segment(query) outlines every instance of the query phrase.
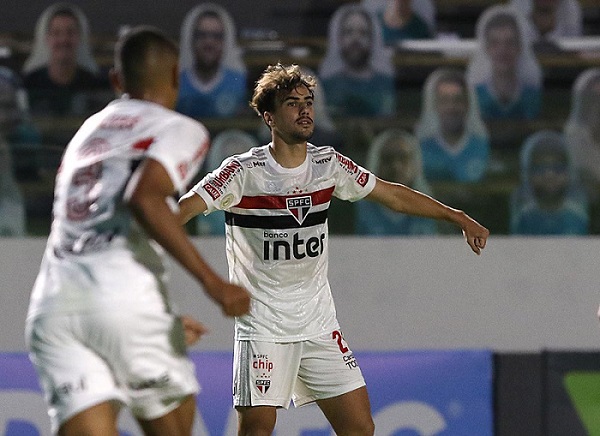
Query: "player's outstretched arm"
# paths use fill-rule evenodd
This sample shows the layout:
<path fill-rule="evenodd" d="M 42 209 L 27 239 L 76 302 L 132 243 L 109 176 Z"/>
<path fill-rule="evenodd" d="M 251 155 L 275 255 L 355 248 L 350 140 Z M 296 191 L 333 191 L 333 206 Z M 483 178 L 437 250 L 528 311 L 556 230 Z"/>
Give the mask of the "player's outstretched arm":
<path fill-rule="evenodd" d="M 167 199 L 171 197 L 175 191 L 173 184 L 165 168 L 156 160 L 149 158 L 142 163 L 132 178 L 126 190 L 125 199 L 139 223 L 143 226 L 147 233 L 155 240 L 201 283 L 207 295 L 220 305 L 224 314 L 228 316 L 239 316 L 249 312 L 250 298 L 246 290 L 224 280 L 208 265 L 189 239 L 177 216 L 168 205 Z"/>
<path fill-rule="evenodd" d="M 366 198 L 380 203 L 397 212 L 448 221 L 456 224 L 461 228 L 468 244 L 476 254 L 480 254 L 481 250 L 485 247 L 489 233 L 488 229 L 483 226 L 462 211 L 448 206 L 422 193 L 400 184 L 385 181 L 378 178 L 375 187 Z"/>

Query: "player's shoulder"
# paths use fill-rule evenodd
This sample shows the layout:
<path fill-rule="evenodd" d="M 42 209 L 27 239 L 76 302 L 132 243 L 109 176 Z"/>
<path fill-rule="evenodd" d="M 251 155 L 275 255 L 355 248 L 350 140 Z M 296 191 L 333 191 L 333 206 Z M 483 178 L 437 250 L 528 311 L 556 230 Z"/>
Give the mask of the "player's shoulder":
<path fill-rule="evenodd" d="M 169 131 L 171 135 L 175 132 L 181 134 L 192 134 L 196 135 L 201 134 L 208 136 L 208 129 L 199 121 L 156 103 L 142 100 L 126 99 L 118 99 L 107 106 L 106 110 L 109 116 L 112 112 L 117 115 L 117 121 L 121 118 L 130 118 L 135 119 L 140 128 L 147 129 L 153 129 L 159 131 Z"/>
<path fill-rule="evenodd" d="M 222 181 L 224 177 L 230 179 L 241 177 L 245 177 L 246 173 L 250 176 L 256 171 L 262 170 L 266 165 L 265 146 L 260 146 L 258 147 L 254 147 L 245 152 L 239 154 L 235 154 L 227 157 L 219 164 L 218 168 L 211 169 L 211 176 Z"/>
<path fill-rule="evenodd" d="M 157 108 L 160 110 L 162 109 L 162 113 L 161 118 L 163 118 L 164 122 L 169 125 L 176 129 L 182 129 L 182 132 L 190 132 L 199 134 L 200 133 L 208 136 L 208 130 L 204 124 L 197 120 L 188 116 L 167 108 Z"/>
<path fill-rule="evenodd" d="M 229 159 L 234 159 L 241 164 L 242 167 L 248 169 L 260 168 L 265 166 L 267 159 L 268 145 L 262 145 L 264 146 L 252 147 L 247 151 L 233 156 Z"/>
<path fill-rule="evenodd" d="M 337 165 L 341 165 L 345 161 L 350 159 L 340 154 L 334 147 L 330 146 L 316 146 L 309 143 L 307 147 L 307 152 L 311 159 L 313 165 L 321 166 L 326 165 L 333 167 Z"/>
<path fill-rule="evenodd" d="M 311 161 L 315 164 L 323 164 L 328 163 L 333 161 L 336 155 L 336 150 L 331 146 L 316 146 L 308 142 L 307 147 L 307 153 L 310 157 Z"/>

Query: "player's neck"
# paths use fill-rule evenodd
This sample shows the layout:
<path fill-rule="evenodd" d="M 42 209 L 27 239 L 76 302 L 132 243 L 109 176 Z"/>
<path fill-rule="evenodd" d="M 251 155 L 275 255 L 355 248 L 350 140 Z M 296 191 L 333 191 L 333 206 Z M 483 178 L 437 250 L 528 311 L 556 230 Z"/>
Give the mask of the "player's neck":
<path fill-rule="evenodd" d="M 291 144 L 286 143 L 284 140 L 278 137 L 274 137 L 269 149 L 272 156 L 278 164 L 285 168 L 295 168 L 303 164 L 306 159 L 307 150 L 305 141 L 299 143 Z"/>
<path fill-rule="evenodd" d="M 138 92 L 129 92 L 130 97 L 134 99 L 142 100 L 154 103 L 170 109 L 172 109 L 174 105 L 170 98 L 164 94 L 160 92 L 156 92 L 151 90 L 146 90 Z"/>

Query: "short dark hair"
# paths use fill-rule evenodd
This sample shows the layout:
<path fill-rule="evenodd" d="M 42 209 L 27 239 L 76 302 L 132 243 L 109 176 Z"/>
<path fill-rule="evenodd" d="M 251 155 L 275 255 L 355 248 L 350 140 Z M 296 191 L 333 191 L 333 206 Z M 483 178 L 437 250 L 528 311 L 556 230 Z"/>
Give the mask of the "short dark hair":
<path fill-rule="evenodd" d="M 150 50 L 158 50 L 176 57 L 178 56 L 178 45 L 162 31 L 154 26 L 135 26 L 134 27 L 121 36 L 117 42 L 115 48 L 115 57 L 114 59 L 115 67 L 123 77 L 125 88 L 131 90 L 142 88 L 146 82 L 147 77 L 146 58 Z"/>
<path fill-rule="evenodd" d="M 256 83 L 250 106 L 262 117 L 265 111 L 272 112 L 275 108 L 277 98 L 287 94 L 293 90 L 300 86 L 306 86 L 311 93 L 316 85 L 315 79 L 309 75 L 303 74 L 299 66 L 294 64 L 288 66 L 277 63 L 278 64 L 268 66 Z"/>

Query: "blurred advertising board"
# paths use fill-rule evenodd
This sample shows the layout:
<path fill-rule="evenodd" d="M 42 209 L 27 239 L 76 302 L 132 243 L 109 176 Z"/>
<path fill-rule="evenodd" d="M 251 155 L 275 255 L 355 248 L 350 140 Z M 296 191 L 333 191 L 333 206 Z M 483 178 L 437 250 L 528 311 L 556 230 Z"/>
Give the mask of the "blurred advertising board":
<path fill-rule="evenodd" d="M 493 432 L 493 353 L 486 350 L 433 350 L 429 351 L 356 352 L 356 357 L 367 382 L 377 434 L 383 436 L 408 435 L 439 436 L 462 435 L 492 436 Z M 50 434 L 45 407 L 34 370 L 25 353 L 0 353 L 0 434 L 7 436 L 33 436 Z M 232 358 L 231 352 L 191 352 L 191 356 L 195 363 L 202 390 L 198 397 L 198 416 L 194 430 L 194 435 L 236 435 L 237 421 L 231 398 Z M 287 436 L 321 436 L 334 434 L 317 406 L 308 406 L 279 411 L 275 434 Z M 129 413 L 122 413 L 119 424 L 122 436 L 136 436 L 141 434 Z"/>

